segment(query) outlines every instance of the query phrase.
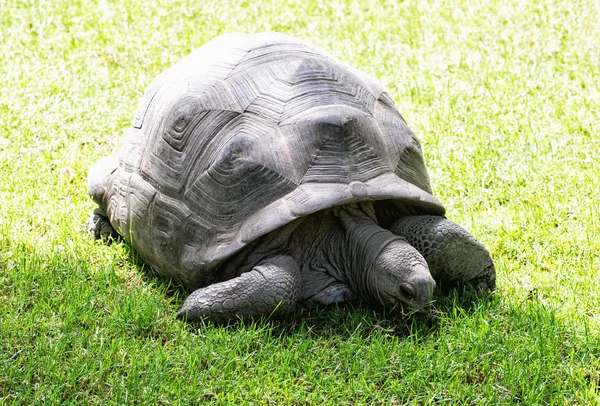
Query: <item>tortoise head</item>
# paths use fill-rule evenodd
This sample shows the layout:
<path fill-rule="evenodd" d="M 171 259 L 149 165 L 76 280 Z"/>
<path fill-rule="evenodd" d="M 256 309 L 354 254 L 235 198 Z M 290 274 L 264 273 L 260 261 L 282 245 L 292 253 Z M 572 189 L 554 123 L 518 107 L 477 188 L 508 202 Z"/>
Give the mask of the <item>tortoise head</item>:
<path fill-rule="evenodd" d="M 389 309 L 396 309 L 401 305 L 413 308 L 420 308 L 431 301 L 436 284 L 429 270 L 427 263 L 422 255 L 404 239 L 379 226 L 374 218 L 371 204 L 361 204 L 361 210 L 346 206 L 335 211 L 342 224 L 345 231 L 344 246 L 346 262 L 347 276 L 353 288 L 365 301 L 374 306 Z"/>
<path fill-rule="evenodd" d="M 395 309 L 400 305 L 419 309 L 431 301 L 436 284 L 430 273 L 426 262 L 416 249 L 403 240 L 395 240 L 388 244 L 375 259 L 371 267 L 368 288 L 371 292 L 369 296 L 374 297 L 378 305 L 388 309 Z"/>

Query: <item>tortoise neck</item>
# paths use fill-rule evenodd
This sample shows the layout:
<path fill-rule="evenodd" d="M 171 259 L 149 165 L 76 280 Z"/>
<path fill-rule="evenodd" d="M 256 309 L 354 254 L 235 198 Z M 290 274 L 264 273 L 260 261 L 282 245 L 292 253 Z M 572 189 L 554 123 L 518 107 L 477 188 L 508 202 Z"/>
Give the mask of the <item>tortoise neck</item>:
<path fill-rule="evenodd" d="M 368 203 L 368 207 L 365 203 L 358 208 L 351 206 L 336 208 L 333 213 L 340 223 L 343 236 L 339 238 L 340 246 L 333 252 L 340 258 L 336 262 L 342 265 L 340 270 L 352 288 L 361 298 L 369 303 L 377 304 L 381 302 L 377 288 L 378 278 L 374 271 L 374 263 L 385 247 L 400 238 L 389 231 L 379 226 L 372 210 L 372 204 Z"/>

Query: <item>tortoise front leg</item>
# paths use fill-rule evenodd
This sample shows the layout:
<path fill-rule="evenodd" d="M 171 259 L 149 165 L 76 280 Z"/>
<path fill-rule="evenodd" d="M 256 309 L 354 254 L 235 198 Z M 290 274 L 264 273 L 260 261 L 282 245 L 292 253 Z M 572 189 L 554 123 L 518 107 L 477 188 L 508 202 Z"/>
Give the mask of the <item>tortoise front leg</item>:
<path fill-rule="evenodd" d="M 404 238 L 423 255 L 435 280 L 442 285 L 460 283 L 467 283 L 480 290 L 495 290 L 495 269 L 491 256 L 486 248 L 461 226 L 440 216 L 407 216 L 399 219 L 392 224 L 390 231 Z"/>
<path fill-rule="evenodd" d="M 247 317 L 255 318 L 273 315 L 280 316 L 293 312 L 300 297 L 301 285 L 300 269 L 297 263 L 292 257 L 285 255 L 278 255 L 269 258 L 256 266 L 250 271 L 230 280 L 213 284 L 195 291 L 187 298 L 178 314 L 179 319 L 194 320 L 204 318 L 219 322 L 225 322 Z"/>

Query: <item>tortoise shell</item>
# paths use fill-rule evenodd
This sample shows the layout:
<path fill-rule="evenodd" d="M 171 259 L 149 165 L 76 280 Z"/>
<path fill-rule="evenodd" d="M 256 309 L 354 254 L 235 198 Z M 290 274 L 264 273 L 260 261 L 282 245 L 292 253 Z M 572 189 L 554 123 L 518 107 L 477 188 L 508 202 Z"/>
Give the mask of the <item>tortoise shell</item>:
<path fill-rule="evenodd" d="M 141 255 L 148 264 L 192 288 L 208 285 L 218 279 L 219 265 L 252 242 L 287 224 L 321 210 L 354 202 L 375 201 L 381 213 L 443 215 L 445 209 L 432 193 L 419 142 L 402 117 L 389 94 L 380 83 L 305 42 L 280 34 L 228 34 L 213 39 L 158 76 L 146 90 L 124 147 L 117 153 L 118 163 L 103 179 L 100 188 L 90 186 L 90 194 L 106 212 L 112 225 Z"/>

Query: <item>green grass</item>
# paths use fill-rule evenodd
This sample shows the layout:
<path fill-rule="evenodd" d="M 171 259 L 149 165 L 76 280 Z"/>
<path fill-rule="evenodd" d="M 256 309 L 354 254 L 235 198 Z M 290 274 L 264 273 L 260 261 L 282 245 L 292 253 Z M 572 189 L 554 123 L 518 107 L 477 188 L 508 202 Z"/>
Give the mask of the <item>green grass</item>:
<path fill-rule="evenodd" d="M 286 3 L 254 1 L 37 1 L 5 0 L 0 3 L 0 327 L 0 404 L 276 404 L 600 404 L 600 8 L 595 1 L 466 1 L 330 2 L 303 0 Z M 155 75 L 210 38 L 231 31 L 255 32 L 267 30 L 283 31 L 315 43 L 354 66 L 379 78 L 390 90 L 406 119 L 421 138 L 435 193 L 446 204 L 449 218 L 468 228 L 489 247 L 497 265 L 498 291 L 484 301 L 455 294 L 437 299 L 436 311 L 427 316 L 382 315 L 363 308 L 344 307 L 320 312 L 301 312 L 287 322 L 262 321 L 229 327 L 185 325 L 173 317 L 185 296 L 175 285 L 145 269 L 125 244 L 105 246 L 88 241 L 81 226 L 94 206 L 86 194 L 86 172 L 93 161 L 117 149 L 146 86 Z"/>

